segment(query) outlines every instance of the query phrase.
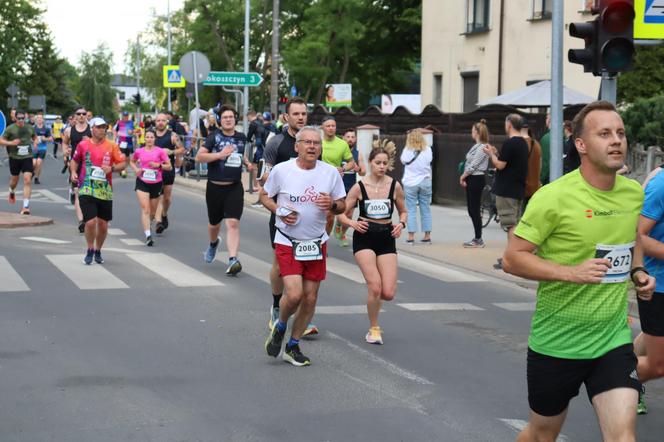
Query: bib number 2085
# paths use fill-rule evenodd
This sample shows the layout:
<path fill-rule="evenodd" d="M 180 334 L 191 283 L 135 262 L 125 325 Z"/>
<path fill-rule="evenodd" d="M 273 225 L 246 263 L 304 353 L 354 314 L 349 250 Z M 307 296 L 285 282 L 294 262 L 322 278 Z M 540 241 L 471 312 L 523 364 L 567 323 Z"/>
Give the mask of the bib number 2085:
<path fill-rule="evenodd" d="M 310 240 L 308 241 L 292 241 L 293 247 L 293 255 L 295 260 L 302 261 L 308 261 L 319 260 L 323 259 L 322 252 L 321 240 Z"/>

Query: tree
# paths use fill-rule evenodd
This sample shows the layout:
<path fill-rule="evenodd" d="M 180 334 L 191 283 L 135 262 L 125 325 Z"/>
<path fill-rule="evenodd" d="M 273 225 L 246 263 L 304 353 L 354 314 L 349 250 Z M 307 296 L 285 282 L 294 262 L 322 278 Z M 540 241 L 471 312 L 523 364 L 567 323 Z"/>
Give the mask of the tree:
<path fill-rule="evenodd" d="M 657 94 L 661 93 L 664 80 L 664 46 L 636 46 L 637 49 L 634 61 L 634 70 L 622 74 L 618 79 L 618 101 L 625 103 L 634 103 L 637 99 L 651 97 Z"/>
<path fill-rule="evenodd" d="M 80 60 L 78 94 L 81 103 L 89 109 L 93 111 L 95 115 L 102 115 L 105 119 L 111 120 L 115 118 L 116 112 L 114 108 L 115 103 L 115 94 L 111 86 L 111 82 L 112 76 L 111 72 L 112 60 L 112 55 L 109 48 L 103 43 L 95 48 L 92 52 L 84 52 Z"/>
<path fill-rule="evenodd" d="M 664 141 L 664 95 L 660 94 L 649 98 L 640 98 L 621 113 L 625 124 L 627 138 L 630 142 L 630 144 L 639 143 L 645 146 L 657 145 L 661 146 Z"/>

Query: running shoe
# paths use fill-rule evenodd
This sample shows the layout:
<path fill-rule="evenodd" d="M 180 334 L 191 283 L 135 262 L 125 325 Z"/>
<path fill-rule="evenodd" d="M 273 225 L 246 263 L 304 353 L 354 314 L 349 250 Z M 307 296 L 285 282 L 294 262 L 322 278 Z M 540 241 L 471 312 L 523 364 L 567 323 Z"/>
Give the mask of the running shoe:
<path fill-rule="evenodd" d="M 319 332 L 317 326 L 312 323 L 309 323 L 306 328 L 302 335 L 302 337 L 312 335 L 310 336 L 317 335 Z"/>
<path fill-rule="evenodd" d="M 75 194 L 73 190 L 73 189 L 70 188 L 69 191 L 69 200 L 71 205 L 74 205 L 75 201 Z"/>
<path fill-rule="evenodd" d="M 242 268 L 242 266 L 240 262 L 237 258 L 234 258 L 229 261 L 229 264 L 226 270 L 226 274 L 232 276 L 234 276 L 241 272 Z"/>
<path fill-rule="evenodd" d="M 463 247 L 466 248 L 484 248 L 485 244 L 482 239 L 473 239 L 471 240 L 463 243 Z"/>
<path fill-rule="evenodd" d="M 340 225 L 338 224 L 336 224 L 334 230 L 334 235 L 337 240 L 341 240 L 342 236 L 342 230 Z"/>
<path fill-rule="evenodd" d="M 9 204 L 15 204 L 16 202 L 15 192 L 10 191 L 8 194 L 8 200 Z"/>
<path fill-rule="evenodd" d="M 271 330 L 275 327 L 274 326 L 279 319 L 279 315 L 280 309 L 281 308 L 272 306 L 270 309 L 270 318 L 268 322 L 269 329 Z"/>
<path fill-rule="evenodd" d="M 283 341 L 286 331 L 280 332 L 275 326 L 271 332 L 265 344 L 265 348 L 268 355 L 276 358 L 279 355 Z"/>
<path fill-rule="evenodd" d="M 127 174 L 126 170 L 122 170 L 124 171 L 121 171 L 120 176 L 123 178 L 127 178 Z"/>
<path fill-rule="evenodd" d="M 94 249 L 88 249 L 84 258 L 84 263 L 87 265 L 91 265 L 93 261 L 94 255 Z"/>
<path fill-rule="evenodd" d="M 295 366 L 307 366 L 311 365 L 310 359 L 302 354 L 298 344 L 291 346 L 287 346 L 285 350 L 282 355 L 282 359 L 287 362 Z"/>
<path fill-rule="evenodd" d="M 366 342 L 370 344 L 382 345 L 383 344 L 382 335 L 382 331 L 380 327 L 370 327 L 369 331 L 368 332 L 365 337 Z"/>
<path fill-rule="evenodd" d="M 217 245 L 213 246 L 209 243 L 208 247 L 204 253 L 204 258 L 205 262 L 209 264 L 213 262 L 216 256 L 217 250 L 218 247 L 221 241 L 220 238 L 217 238 Z"/>
<path fill-rule="evenodd" d="M 21 215 L 30 215 L 30 209 L 28 207 L 24 207 L 20 212 Z"/>
<path fill-rule="evenodd" d="M 648 413 L 648 409 L 645 400 L 645 386 L 643 385 L 641 386 L 641 390 L 639 393 L 639 399 L 637 407 L 637 414 L 639 415 L 643 415 Z"/>
<path fill-rule="evenodd" d="M 420 242 L 422 244 L 430 244 L 428 245 L 432 244 L 432 240 L 430 238 L 428 239 L 421 239 Z"/>
<path fill-rule="evenodd" d="M 103 257 L 102 259 L 101 251 L 99 250 L 95 250 L 94 253 L 94 261 L 98 264 L 103 264 L 104 262 Z"/>
<path fill-rule="evenodd" d="M 39 177 L 35 177 L 34 182 L 36 184 L 41 184 L 40 179 L 39 181 Z"/>
<path fill-rule="evenodd" d="M 259 208 L 263 207 L 262 203 L 259 201 L 261 200 L 257 201 L 252 204 L 251 205 L 252 208 Z"/>
<path fill-rule="evenodd" d="M 164 224 L 161 222 L 157 222 L 156 225 L 155 230 L 157 234 L 162 234 L 165 229 Z"/>
<path fill-rule="evenodd" d="M 155 244 L 154 243 L 152 236 L 151 235 L 147 237 L 145 242 L 146 246 L 151 247 Z"/>
<path fill-rule="evenodd" d="M 340 246 L 343 247 L 347 247 L 349 246 L 349 242 L 345 234 L 341 236 L 340 242 Z"/>
<path fill-rule="evenodd" d="M 78 228 L 79 233 L 84 233 L 85 229 L 85 221 L 79 221 Z"/>
<path fill-rule="evenodd" d="M 164 215 L 162 217 L 162 222 L 163 228 L 164 230 L 168 228 L 169 226 L 168 216 Z"/>

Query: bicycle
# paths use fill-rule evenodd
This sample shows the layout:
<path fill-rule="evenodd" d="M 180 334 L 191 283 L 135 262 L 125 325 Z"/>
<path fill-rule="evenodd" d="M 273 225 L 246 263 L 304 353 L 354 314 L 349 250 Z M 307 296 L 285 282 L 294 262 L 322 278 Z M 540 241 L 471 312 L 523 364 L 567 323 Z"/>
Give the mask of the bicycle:
<path fill-rule="evenodd" d="M 499 219 L 496 206 L 495 196 L 492 192 L 492 184 L 496 170 L 491 169 L 486 172 L 485 177 L 487 181 L 482 191 L 480 206 L 480 210 L 482 222 L 482 227 L 487 227 L 492 219 L 498 223 Z"/>

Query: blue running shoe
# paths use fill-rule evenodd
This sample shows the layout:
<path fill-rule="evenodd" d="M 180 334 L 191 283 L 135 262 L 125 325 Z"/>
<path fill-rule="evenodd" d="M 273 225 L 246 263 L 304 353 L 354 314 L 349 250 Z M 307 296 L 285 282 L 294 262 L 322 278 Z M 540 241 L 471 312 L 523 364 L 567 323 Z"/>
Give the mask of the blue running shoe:
<path fill-rule="evenodd" d="M 217 238 L 217 244 L 214 246 L 211 244 L 208 245 L 208 247 L 204 253 L 204 258 L 205 262 L 209 264 L 213 262 L 216 256 L 217 250 L 219 245 L 221 241 L 220 238 Z"/>

